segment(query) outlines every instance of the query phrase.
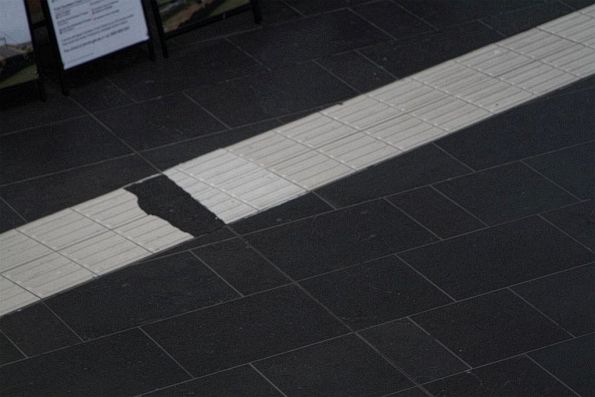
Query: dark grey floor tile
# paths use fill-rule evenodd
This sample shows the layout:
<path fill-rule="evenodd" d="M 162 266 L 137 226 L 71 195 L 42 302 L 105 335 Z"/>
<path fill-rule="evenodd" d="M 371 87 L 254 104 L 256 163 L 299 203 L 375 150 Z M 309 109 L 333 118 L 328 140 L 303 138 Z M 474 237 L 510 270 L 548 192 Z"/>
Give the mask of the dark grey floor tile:
<path fill-rule="evenodd" d="M 517 34 L 535 27 L 551 20 L 558 18 L 571 12 L 571 8 L 558 2 L 550 2 L 548 3 L 539 4 L 534 7 L 525 8 L 505 13 L 487 17 L 482 20 L 497 31 L 506 36 L 510 36 Z"/>
<path fill-rule="evenodd" d="M 354 329 L 359 329 L 378 324 L 452 302 L 452 300 L 429 283 L 401 261 L 394 257 L 389 257 L 300 282 L 313 296 Z"/>
<path fill-rule="evenodd" d="M 127 332 L 64 349 L 9 365 L 0 367 L 0 382 L 3 396 L 131 396 L 185 380 L 189 376 L 139 330 L 133 330 Z"/>
<path fill-rule="evenodd" d="M 0 333 L 0 366 L 11 362 L 25 358 L 24 356 L 6 336 Z"/>
<path fill-rule="evenodd" d="M 281 69 L 255 77 L 254 76 L 190 90 L 189 94 L 209 111 L 229 125 L 238 126 L 288 114 L 339 101 L 354 96 L 355 92 L 317 65 L 310 63 Z M 225 101 L 220 100 L 225 97 Z"/>
<path fill-rule="evenodd" d="M 177 50 L 176 47 L 186 47 L 205 40 L 237 34 L 248 31 L 261 29 L 261 27 L 281 23 L 292 19 L 299 18 L 300 14 L 282 1 L 276 0 L 261 0 L 259 3 L 262 15 L 262 24 L 255 24 L 252 12 L 245 12 L 231 17 L 172 38 L 168 43 L 170 46 L 170 53 L 175 54 Z"/>
<path fill-rule="evenodd" d="M 342 206 L 397 193 L 417 187 L 426 185 L 467 173 L 468 169 L 432 145 L 425 146 L 381 163 L 375 166 L 326 186 L 317 190 L 320 195 L 335 205 Z"/>
<path fill-rule="evenodd" d="M 408 12 L 391 0 L 381 0 L 379 1 L 367 3 L 353 8 L 356 14 L 358 14 L 378 28 L 387 33 L 393 38 L 398 40 L 402 38 L 418 35 L 424 33 L 436 31 L 431 25 L 430 25 Z"/>
<path fill-rule="evenodd" d="M 23 352 L 29 356 L 35 356 L 56 349 L 80 343 L 80 340 L 49 310 L 41 303 L 37 303 L 22 310 L 8 314 L 0 318 L 0 330 L 12 340 Z"/>
<path fill-rule="evenodd" d="M 594 4 L 593 0 L 562 0 L 564 4 L 566 4 L 577 9 L 583 8 L 588 6 Z"/>
<path fill-rule="evenodd" d="M 548 220 L 594 251 L 595 251 L 595 201 L 591 200 L 550 212 L 544 215 Z"/>
<path fill-rule="evenodd" d="M 295 8 L 300 12 L 306 14 L 313 14 L 317 13 L 330 11 L 338 9 L 352 6 L 370 1 L 371 0 L 327 0 L 323 1 L 317 0 L 283 0 L 288 4 Z"/>
<path fill-rule="evenodd" d="M 326 342 L 318 344 L 255 363 L 256 367 L 285 393 L 292 396 L 381 396 L 387 393 L 412 386 L 411 382 L 379 356 L 367 345 L 353 334 Z"/>
<path fill-rule="evenodd" d="M 483 367 L 431 383 L 424 386 L 436 396 L 468 397 L 473 396 L 535 396 L 552 397 L 575 396 L 572 392 L 526 357 L 519 357 Z"/>
<path fill-rule="evenodd" d="M 231 40 L 268 66 L 277 67 L 350 50 L 368 46 L 390 38 L 350 11 L 344 10 L 288 22 L 283 24 L 270 27 L 265 27 L 261 30 L 232 37 Z M 320 39 L 334 37 L 339 39 Z"/>
<path fill-rule="evenodd" d="M 526 161 L 529 165 L 555 182 L 581 198 L 588 199 L 595 199 L 595 157 L 595 143 L 592 142 L 540 156 Z M 595 95 L 595 90 L 591 92 Z"/>
<path fill-rule="evenodd" d="M 42 127 L 0 137 L 0 185 L 16 181 L 91 163 L 127 154 L 131 151 L 117 139 L 92 119 L 85 117 L 48 126 Z"/>
<path fill-rule="evenodd" d="M 0 112 L 2 116 L 2 121 L 0 124 L 0 134 L 22 129 L 35 127 L 55 122 L 69 118 L 84 115 L 84 111 L 67 97 L 65 97 L 50 86 L 47 86 L 48 99 L 44 102 L 39 99 L 36 92 L 32 95 L 23 95 L 22 89 L 10 96 L 0 98 Z"/>
<path fill-rule="evenodd" d="M 145 151 L 141 152 L 144 157 L 161 170 L 165 170 L 181 163 L 210 152 L 230 145 L 270 130 L 279 125 L 278 121 L 274 120 L 257 123 L 244 127 L 238 128 L 208 136 L 202 137 Z"/>
<path fill-rule="evenodd" d="M 154 259 L 193 249 L 201 246 L 208 245 L 221 241 L 231 239 L 237 236 L 230 230 L 228 225 L 217 230 L 201 236 L 194 238 L 167 250 L 164 250 L 152 256 L 151 259 Z"/>
<path fill-rule="evenodd" d="M 282 395 L 259 374 L 249 366 L 244 366 L 234 369 L 181 384 L 144 395 L 148 397 L 188 397 L 192 396 L 211 397 L 275 397 L 279 397 Z"/>
<path fill-rule="evenodd" d="M 422 188 L 392 196 L 388 200 L 407 213 L 441 237 L 445 238 L 468 232 L 483 227 L 482 223 L 460 207 L 433 189 L 428 187 Z"/>
<path fill-rule="evenodd" d="M 131 97 L 138 100 L 152 98 L 180 91 L 203 84 L 209 84 L 251 74 L 265 69 L 250 57 L 225 40 L 212 40 L 186 48 L 176 50 L 169 59 L 152 62 L 146 59 L 146 54 L 142 54 L 135 58 L 130 59 L 125 57 L 118 58 L 106 66 L 110 79 L 127 93 Z"/>
<path fill-rule="evenodd" d="M 195 312 L 144 327 L 149 334 L 186 368 L 196 376 L 204 375 L 296 348 L 345 333 L 347 330 L 324 310 L 295 287 L 287 287 L 256 295 L 215 307 Z"/>
<path fill-rule="evenodd" d="M 586 397 L 592 395 L 595 388 L 595 377 L 592 376 L 595 371 L 595 336 L 591 334 L 553 346 L 544 349 L 530 354 L 536 361 L 581 395 Z"/>
<path fill-rule="evenodd" d="M 592 90 L 582 90 L 566 95 L 555 96 L 545 100 L 533 102 L 520 106 L 437 141 L 437 144 L 475 169 L 480 169 L 516 160 L 595 139 L 595 112 L 590 111 L 595 107 L 595 96 Z M 578 113 L 582 117 L 575 117 Z"/>
<path fill-rule="evenodd" d="M 437 189 L 468 210 L 483 221 L 491 225 L 496 224 L 553 209 L 575 202 L 575 198 L 523 164 L 519 163 L 513 163 L 441 183 L 436 186 Z"/>
<path fill-rule="evenodd" d="M 200 248 L 193 251 L 201 259 L 235 288 L 244 294 L 249 294 L 268 289 L 290 282 L 268 262 L 252 249 L 239 239 L 234 239 Z"/>
<path fill-rule="evenodd" d="M 518 293 L 555 321 L 562 327 L 575 335 L 580 335 L 595 331 L 595 294 L 595 265 L 588 266 L 553 275 L 514 287 L 514 291 Z"/>
<path fill-rule="evenodd" d="M 9 230 L 22 225 L 26 223 L 17 213 L 0 198 L 0 233 L 2 233 Z"/>
<path fill-rule="evenodd" d="M 101 77 L 85 81 L 69 83 L 71 97 L 88 110 L 92 112 L 100 111 L 133 103 L 131 99 L 118 87 L 105 78 Z"/>
<path fill-rule="evenodd" d="M 426 34 L 406 40 L 400 40 L 382 43 L 363 49 L 361 52 L 377 64 L 384 68 L 397 77 L 402 78 L 461 55 L 486 45 L 500 40 L 501 36 L 491 29 L 478 22 L 473 22 L 463 25 L 449 28 L 437 33 Z"/>
<path fill-rule="evenodd" d="M 395 252 L 434 241 L 434 237 L 400 211 L 384 201 L 376 201 L 311 218 L 246 236 L 251 243 L 274 263 L 291 276 L 298 279 L 377 258 Z"/>
<path fill-rule="evenodd" d="M 278 206 L 233 223 L 232 225 L 233 229 L 240 233 L 247 233 L 266 228 L 271 227 L 314 215 L 330 211 L 332 209 L 329 205 L 312 193 L 309 193 L 300 197 Z"/>
<path fill-rule="evenodd" d="M 119 188 L 125 185 L 154 174 L 156 171 L 136 155 L 132 155 L 117 159 L 79 168 L 24 182 L 13 184 L 0 188 L 1 195 L 30 222 L 41 217 L 97 197 Z M 40 192 L 43 192 L 43 199 L 40 201 Z M 89 150 L 94 149 L 90 145 Z"/>
<path fill-rule="evenodd" d="M 138 264 L 115 272 L 86 284 L 51 298 L 45 303 L 84 339 L 97 337 L 164 318 L 173 315 L 222 302 L 238 297 L 236 293 L 189 252 Z"/>
<path fill-rule="evenodd" d="M 433 338 L 407 319 L 404 319 L 364 331 L 362 335 L 416 382 L 423 383 L 450 375 L 467 369 L 468 367 L 441 345 Z"/>
<path fill-rule="evenodd" d="M 395 81 L 395 78 L 389 73 L 383 69 L 375 65 L 357 52 L 349 52 L 327 57 L 318 60 L 319 63 L 333 74 L 341 79 L 361 93 L 367 92 Z"/>
<path fill-rule="evenodd" d="M 592 262 L 593 254 L 560 232 L 552 226 L 538 218 L 528 218 L 523 220 L 480 231 L 411 251 L 401 255 L 405 260 L 456 299 L 469 297 L 583 264 Z"/>
<path fill-rule="evenodd" d="M 415 14 L 423 18 L 434 25 L 439 27 L 443 27 L 502 13 L 513 10 L 529 7 L 533 5 L 542 4 L 548 2 L 548 0 L 509 0 L 487 1 L 463 0 L 435 1 L 436 0 L 397 0 L 397 2 Z"/>
<path fill-rule="evenodd" d="M 412 388 L 403 391 L 388 395 L 391 397 L 427 397 L 427 394 L 422 391 L 418 388 Z"/>
<path fill-rule="evenodd" d="M 138 104 L 119 108 L 100 113 L 98 117 L 110 127 L 114 133 L 138 150 L 143 150 L 158 146 L 220 131 L 225 130 L 224 126 L 181 93 L 169 96 Z"/>
<path fill-rule="evenodd" d="M 417 315 L 411 318 L 427 331 L 472 366 L 477 366 L 499 360 L 531 350 L 539 348 L 569 338 L 568 334 L 547 319 L 509 291 L 504 290 L 485 295 Z"/>

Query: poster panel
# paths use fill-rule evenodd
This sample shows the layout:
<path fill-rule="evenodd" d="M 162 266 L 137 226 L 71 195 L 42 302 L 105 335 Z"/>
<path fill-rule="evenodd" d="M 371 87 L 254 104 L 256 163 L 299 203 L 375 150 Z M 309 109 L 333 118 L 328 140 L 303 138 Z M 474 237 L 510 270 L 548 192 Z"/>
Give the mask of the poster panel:
<path fill-rule="evenodd" d="M 116 51 L 149 40 L 149 33 L 141 0 L 48 0 L 48 6 L 63 66 L 66 70 Z"/>
<path fill-rule="evenodd" d="M 0 90 L 7 87 L 38 79 L 38 70 L 35 61 L 33 45 L 25 5 L 23 0 L 1 0 L 0 15 Z"/>
<path fill-rule="evenodd" d="M 160 15 L 164 33 L 170 33 L 182 28 L 199 24 L 204 21 L 247 5 L 250 4 L 250 0 L 157 0 L 158 9 Z"/>

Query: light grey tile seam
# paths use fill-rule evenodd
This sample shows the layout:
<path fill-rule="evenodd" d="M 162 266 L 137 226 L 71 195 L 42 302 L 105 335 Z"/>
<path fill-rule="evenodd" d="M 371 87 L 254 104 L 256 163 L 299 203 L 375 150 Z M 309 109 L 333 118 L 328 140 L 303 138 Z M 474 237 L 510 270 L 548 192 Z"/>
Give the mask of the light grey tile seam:
<path fill-rule="evenodd" d="M 532 309 L 538 313 L 568 335 L 573 338 L 578 337 L 575 335 L 557 321 L 556 321 L 540 309 L 534 304 L 510 287 L 507 287 L 507 290 L 517 297 Z"/>
<path fill-rule="evenodd" d="M 564 386 L 570 391 L 578 397 L 583 397 L 577 392 L 565 382 L 563 381 L 550 371 L 534 359 L 527 353 L 526 353 L 522 355 L 527 358 L 545 372 L 554 379 Z"/>

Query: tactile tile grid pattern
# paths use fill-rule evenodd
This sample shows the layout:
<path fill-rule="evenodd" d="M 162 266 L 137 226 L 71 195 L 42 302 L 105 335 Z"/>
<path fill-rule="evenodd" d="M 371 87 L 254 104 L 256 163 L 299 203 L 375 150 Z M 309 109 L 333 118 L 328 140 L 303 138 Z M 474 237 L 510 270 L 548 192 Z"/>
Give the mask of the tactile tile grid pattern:
<path fill-rule="evenodd" d="M 502 41 L 474 51 L 368 93 L 226 148 L 217 150 L 172 168 L 165 174 L 225 222 L 230 223 L 290 200 L 328 183 L 443 136 L 595 73 L 595 6 L 591 6 Z M 113 192 L 0 235 L 2 254 L 0 265 L 0 316 L 38 300 L 192 238 L 163 220 L 147 214 L 138 207 L 135 196 L 123 189 Z"/>
<path fill-rule="evenodd" d="M 120 189 L 72 208 L 61 211 L 0 235 L 0 245 L 2 249 L 0 264 L 0 315 L 7 313 L 111 271 L 192 238 L 190 234 L 181 231 L 162 219 L 145 213 L 138 205 L 136 196 L 126 190 Z"/>

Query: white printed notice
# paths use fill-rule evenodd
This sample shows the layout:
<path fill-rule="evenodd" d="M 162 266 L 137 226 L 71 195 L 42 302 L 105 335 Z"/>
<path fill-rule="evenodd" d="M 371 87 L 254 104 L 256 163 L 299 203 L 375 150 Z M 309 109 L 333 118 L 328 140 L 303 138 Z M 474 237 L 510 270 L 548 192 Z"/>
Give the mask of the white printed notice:
<path fill-rule="evenodd" d="M 148 40 L 148 30 L 142 6 L 141 0 L 49 0 L 48 5 L 64 69 L 68 69 L 132 45 Z"/>

